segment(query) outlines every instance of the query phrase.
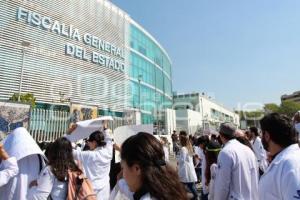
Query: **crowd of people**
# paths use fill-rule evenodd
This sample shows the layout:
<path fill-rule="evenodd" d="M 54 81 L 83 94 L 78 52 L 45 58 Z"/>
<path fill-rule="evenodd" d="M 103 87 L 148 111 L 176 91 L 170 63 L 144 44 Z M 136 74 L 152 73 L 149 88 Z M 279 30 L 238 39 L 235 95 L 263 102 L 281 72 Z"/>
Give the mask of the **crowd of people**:
<path fill-rule="evenodd" d="M 300 199 L 300 150 L 298 142 L 298 133 L 300 121 L 300 113 L 296 114 L 293 120 L 276 113 L 265 115 L 260 121 L 260 129 L 251 126 L 248 130 L 239 130 L 230 123 L 222 123 L 217 132 L 197 137 L 189 135 L 186 131 L 174 132 L 172 136 L 173 151 L 177 162 L 176 168 L 172 163 L 167 138 L 163 137 L 159 139 L 150 133 L 140 132 L 128 138 L 121 144 L 114 143 L 113 134 L 104 126 L 93 132 L 84 141 L 83 145 L 77 145 L 68 138 L 76 127 L 68 131 L 69 135 L 58 139 L 46 146 L 43 152 L 30 135 L 25 128 L 16 128 L 0 146 L 0 199 L 15 200 L 72 200 L 76 199 L 101 200 L 178 200 L 197 199 L 224 200 L 228 199 L 243 200 L 283 200 Z M 116 167 L 115 157 L 117 151 L 121 157 L 120 167 Z"/>

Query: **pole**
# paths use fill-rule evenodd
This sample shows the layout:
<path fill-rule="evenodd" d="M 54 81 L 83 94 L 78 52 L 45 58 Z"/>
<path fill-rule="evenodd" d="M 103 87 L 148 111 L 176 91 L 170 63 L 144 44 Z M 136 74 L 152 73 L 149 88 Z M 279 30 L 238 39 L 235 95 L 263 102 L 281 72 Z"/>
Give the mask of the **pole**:
<path fill-rule="evenodd" d="M 22 52 L 22 60 L 21 71 L 20 80 L 19 87 L 18 102 L 20 102 L 21 93 L 22 91 L 21 92 L 22 88 L 23 77 L 24 69 L 25 54 L 25 50 L 23 47 Z"/>

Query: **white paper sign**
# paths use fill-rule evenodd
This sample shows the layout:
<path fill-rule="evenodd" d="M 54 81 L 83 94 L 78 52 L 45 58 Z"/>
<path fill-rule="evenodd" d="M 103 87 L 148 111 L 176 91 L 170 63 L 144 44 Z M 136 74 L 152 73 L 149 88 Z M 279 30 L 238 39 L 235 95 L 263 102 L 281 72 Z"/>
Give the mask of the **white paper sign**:
<path fill-rule="evenodd" d="M 139 132 L 146 132 L 152 134 L 153 134 L 153 125 L 151 124 L 145 124 L 143 125 L 135 125 L 123 126 L 119 127 L 114 130 L 114 135 L 113 133 L 115 143 L 119 145 L 120 145 L 128 138 L 133 135 L 135 135 Z"/>
<path fill-rule="evenodd" d="M 75 130 L 69 135 L 65 135 L 65 137 L 69 139 L 71 142 L 75 142 L 81 139 L 83 139 L 89 137 L 91 133 L 92 133 L 98 130 L 102 127 L 103 121 L 111 121 L 114 119 L 110 116 L 105 116 L 101 117 L 94 119 L 82 121 L 76 123 L 77 126 Z"/>
<path fill-rule="evenodd" d="M 9 156 L 17 157 L 15 158 L 18 160 L 30 155 L 39 154 L 43 156 L 44 157 L 43 153 L 37 144 L 32 137 L 24 127 L 21 127 L 16 129 L 12 132 L 5 138 L 3 142 L 4 148 L 7 152 Z"/>
<path fill-rule="evenodd" d="M 146 132 L 150 134 L 153 134 L 153 126 L 152 124 L 149 124 L 145 125 L 136 125 L 122 126 L 115 129 L 113 134 L 115 143 L 121 146 L 123 142 L 131 136 L 135 135 L 140 132 Z M 115 152 L 115 163 L 119 163 L 121 160 L 120 156 L 120 152 L 116 151 Z"/>

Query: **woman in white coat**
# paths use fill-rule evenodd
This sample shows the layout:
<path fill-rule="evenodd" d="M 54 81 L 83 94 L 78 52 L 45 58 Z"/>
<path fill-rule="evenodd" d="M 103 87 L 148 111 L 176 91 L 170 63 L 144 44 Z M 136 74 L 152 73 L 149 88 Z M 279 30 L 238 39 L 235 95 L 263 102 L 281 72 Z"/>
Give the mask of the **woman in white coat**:
<path fill-rule="evenodd" d="M 190 191 L 193 195 L 193 199 L 197 199 L 198 196 L 196 188 L 195 182 L 197 182 L 197 178 L 193 162 L 193 148 L 189 141 L 189 138 L 183 135 L 180 135 L 180 143 L 182 147 L 181 147 L 178 159 L 178 171 L 180 180 L 183 184 L 187 186 Z"/>
<path fill-rule="evenodd" d="M 68 170 L 76 172 L 83 173 L 82 172 L 75 163 L 72 153 L 72 147 L 70 141 L 65 138 L 59 138 L 52 144 L 50 146 L 48 150 L 48 159 L 49 163 L 41 172 L 37 180 L 32 182 L 29 187 L 31 187 L 28 194 L 27 199 L 30 200 L 47 200 L 49 196 L 51 200 L 64 200 L 67 198 L 68 188 Z"/>
<path fill-rule="evenodd" d="M 2 144 L 0 144 L 0 157 L 2 161 L 0 167 L 0 187 L 8 183 L 11 178 L 17 175 L 19 170 L 18 169 L 17 161 L 15 157 L 9 157 Z"/>
<path fill-rule="evenodd" d="M 143 133 L 141 132 L 136 135 L 130 137 L 122 144 L 121 157 L 121 163 L 123 171 L 123 177 L 126 182 L 121 179 L 123 182 L 121 189 L 123 195 L 127 197 L 126 199 L 143 200 L 157 199 L 162 200 L 168 200 L 172 199 L 181 200 L 188 200 L 183 186 L 180 182 L 178 176 L 173 167 L 166 163 L 164 159 L 164 153 L 162 145 L 154 136 L 148 133 Z M 118 200 L 113 195 L 111 200 Z M 120 181 L 116 187 L 120 187 Z M 126 192 L 126 187 L 130 190 Z"/>
<path fill-rule="evenodd" d="M 106 131 L 102 132 L 100 131 L 95 131 L 88 137 L 87 144 L 91 150 L 87 151 L 82 151 L 78 148 L 75 150 L 73 150 L 73 155 L 75 159 L 80 162 L 83 167 L 86 177 L 90 179 L 92 183 L 95 192 L 96 192 L 98 200 L 108 200 L 110 193 L 110 180 L 109 176 L 110 168 L 113 152 L 113 145 L 109 135 Z"/>

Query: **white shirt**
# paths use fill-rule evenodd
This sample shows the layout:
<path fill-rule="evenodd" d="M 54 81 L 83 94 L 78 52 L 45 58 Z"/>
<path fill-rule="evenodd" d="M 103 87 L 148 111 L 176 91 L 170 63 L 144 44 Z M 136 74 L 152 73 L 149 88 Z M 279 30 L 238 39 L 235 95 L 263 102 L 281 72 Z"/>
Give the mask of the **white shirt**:
<path fill-rule="evenodd" d="M 196 182 L 197 180 L 197 178 L 193 162 L 193 160 L 191 154 L 190 156 L 186 147 L 182 147 L 180 151 L 180 154 L 178 158 L 178 169 L 179 177 L 181 182 L 186 183 Z"/>
<path fill-rule="evenodd" d="M 265 173 L 261 178 L 259 182 L 259 196 L 261 200 L 265 199 L 268 200 L 283 200 L 300 199 L 300 149 L 298 144 L 293 144 L 281 151 L 270 164 Z"/>
<path fill-rule="evenodd" d="M 109 195 L 110 191 L 109 185 L 110 177 L 109 179 L 110 166 L 113 154 L 113 146 L 111 140 L 107 139 L 106 140 L 106 146 L 102 147 L 99 147 L 92 151 L 82 151 L 78 148 L 75 150 L 73 150 L 73 155 L 75 159 L 80 161 L 80 163 L 83 167 L 86 176 L 92 183 L 95 192 L 101 194 L 102 198 L 102 199 L 106 200 L 109 199 Z"/>
<path fill-rule="evenodd" d="M 267 159 L 267 155 L 265 150 L 262 144 L 261 139 L 261 138 L 257 136 L 252 143 L 253 148 L 255 155 L 256 156 L 259 168 L 260 168 L 264 173 L 267 168 L 268 164 Z"/>
<path fill-rule="evenodd" d="M 15 157 L 11 157 L 6 160 L 2 160 L 0 167 L 0 187 L 8 183 L 11 178 L 17 175 L 19 171 L 16 158 Z"/>
<path fill-rule="evenodd" d="M 47 200 L 50 194 L 53 200 L 65 200 L 67 196 L 68 187 L 67 182 L 62 182 L 58 180 L 57 179 L 52 172 L 50 166 L 46 166 L 41 172 L 37 180 L 37 186 L 30 189 L 28 193 L 27 199 L 30 200 Z"/>
<path fill-rule="evenodd" d="M 30 155 L 23 158 L 17 161 L 18 164 L 19 172 L 17 175 L 10 179 L 8 183 L 0 188 L 0 199 L 11 200 L 27 200 L 28 185 L 34 180 L 38 178 L 40 172 L 40 168 L 38 156 L 35 153 L 34 155 Z"/>
<path fill-rule="evenodd" d="M 218 169 L 214 187 L 214 200 L 238 199 L 239 200 L 258 200 L 258 173 L 256 157 L 255 156 L 251 149 L 237 141 L 236 139 L 232 139 L 226 143 L 224 147 L 219 154 L 218 159 Z"/>

